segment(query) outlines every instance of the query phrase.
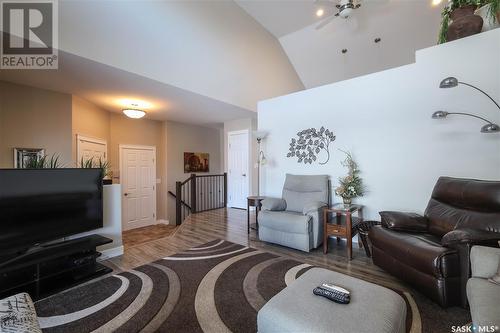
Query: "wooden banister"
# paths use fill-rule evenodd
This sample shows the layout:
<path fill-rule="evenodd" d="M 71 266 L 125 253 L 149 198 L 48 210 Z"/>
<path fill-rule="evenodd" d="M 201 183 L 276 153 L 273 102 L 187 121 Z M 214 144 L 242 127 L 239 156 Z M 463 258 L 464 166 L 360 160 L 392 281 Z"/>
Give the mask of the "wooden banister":
<path fill-rule="evenodd" d="M 227 207 L 227 173 L 222 174 L 208 175 L 201 175 L 191 174 L 190 177 L 183 181 L 177 181 L 175 187 L 175 194 L 169 191 L 168 193 L 175 198 L 176 202 L 175 206 L 176 212 L 176 225 L 181 224 L 188 215 L 209 210 Z"/>

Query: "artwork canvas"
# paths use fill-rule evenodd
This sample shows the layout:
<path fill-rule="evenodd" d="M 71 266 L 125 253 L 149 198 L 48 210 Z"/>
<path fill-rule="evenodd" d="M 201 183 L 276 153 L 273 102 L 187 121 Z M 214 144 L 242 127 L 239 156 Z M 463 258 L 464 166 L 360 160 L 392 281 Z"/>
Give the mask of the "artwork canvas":
<path fill-rule="evenodd" d="M 37 160 L 45 156 L 45 150 L 40 148 L 14 148 L 14 168 L 25 168 L 25 166 L 31 159 L 36 158 Z"/>
<path fill-rule="evenodd" d="M 207 172 L 209 172 L 209 153 L 202 153 L 184 152 L 184 173 Z"/>

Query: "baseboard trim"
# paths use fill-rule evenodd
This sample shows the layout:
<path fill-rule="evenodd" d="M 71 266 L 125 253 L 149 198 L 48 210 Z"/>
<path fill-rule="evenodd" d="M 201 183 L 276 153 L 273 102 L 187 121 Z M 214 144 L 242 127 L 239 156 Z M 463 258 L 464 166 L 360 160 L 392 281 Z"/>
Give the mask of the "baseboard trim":
<path fill-rule="evenodd" d="M 113 248 L 107 249 L 100 251 L 102 255 L 98 258 L 98 261 L 102 261 L 115 257 L 122 255 L 123 255 L 124 251 L 124 247 L 122 246 L 124 245 Z"/>
<path fill-rule="evenodd" d="M 169 225 L 169 220 L 160 219 L 156 221 L 156 224 L 164 224 Z"/>

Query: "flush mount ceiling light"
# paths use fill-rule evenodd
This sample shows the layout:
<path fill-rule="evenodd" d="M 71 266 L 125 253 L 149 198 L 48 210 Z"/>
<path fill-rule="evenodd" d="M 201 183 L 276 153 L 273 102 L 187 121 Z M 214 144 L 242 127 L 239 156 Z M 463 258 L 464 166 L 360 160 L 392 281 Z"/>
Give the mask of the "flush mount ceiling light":
<path fill-rule="evenodd" d="M 145 116 L 146 114 L 146 112 L 142 110 L 130 108 L 126 108 L 128 109 L 123 109 L 123 111 L 122 111 L 127 117 L 135 119 L 139 119 Z"/>
<path fill-rule="evenodd" d="M 321 8 L 316 11 L 316 16 L 318 17 L 322 17 L 324 14 L 324 10 Z"/>

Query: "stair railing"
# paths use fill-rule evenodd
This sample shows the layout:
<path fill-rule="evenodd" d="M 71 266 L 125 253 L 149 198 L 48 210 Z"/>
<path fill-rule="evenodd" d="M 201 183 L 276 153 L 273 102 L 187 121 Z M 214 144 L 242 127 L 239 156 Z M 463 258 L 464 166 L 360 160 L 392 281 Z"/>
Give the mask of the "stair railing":
<path fill-rule="evenodd" d="M 176 224 L 179 225 L 191 214 L 227 207 L 227 173 L 222 174 L 208 175 L 199 175 L 193 174 L 185 180 L 176 182 L 175 190 L 175 194 L 169 191 L 169 194 L 175 198 Z"/>

